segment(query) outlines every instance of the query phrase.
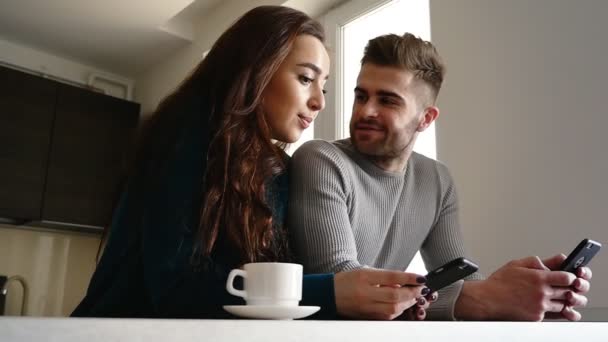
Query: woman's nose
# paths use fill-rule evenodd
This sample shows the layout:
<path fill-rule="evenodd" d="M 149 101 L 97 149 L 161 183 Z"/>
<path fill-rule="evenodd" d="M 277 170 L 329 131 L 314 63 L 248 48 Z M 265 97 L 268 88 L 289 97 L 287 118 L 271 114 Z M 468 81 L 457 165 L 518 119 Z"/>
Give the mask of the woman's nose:
<path fill-rule="evenodd" d="M 309 100 L 308 105 L 310 109 L 314 111 L 318 111 L 322 110 L 325 106 L 325 97 L 322 89 L 316 89 L 313 94 Z"/>

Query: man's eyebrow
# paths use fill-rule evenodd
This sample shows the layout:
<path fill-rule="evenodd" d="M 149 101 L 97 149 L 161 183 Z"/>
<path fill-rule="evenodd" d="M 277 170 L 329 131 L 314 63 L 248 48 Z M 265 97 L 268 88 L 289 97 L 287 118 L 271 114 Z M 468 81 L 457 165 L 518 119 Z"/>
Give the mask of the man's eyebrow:
<path fill-rule="evenodd" d="M 378 90 L 375 94 L 379 96 L 382 96 L 394 98 L 399 100 L 405 102 L 405 99 L 400 95 L 394 92 L 385 90 Z M 365 90 L 359 87 L 355 87 L 354 90 L 356 92 L 363 93 L 367 94 L 368 92 Z"/>
<path fill-rule="evenodd" d="M 312 70 L 317 74 L 320 75 L 322 74 L 322 70 L 316 65 L 312 63 L 304 62 L 306 63 L 298 63 L 297 66 L 306 67 Z M 329 77 L 327 76 L 324 78 L 326 79 Z"/>
<path fill-rule="evenodd" d="M 379 96 L 383 96 L 395 98 L 405 102 L 405 99 L 400 95 L 394 92 L 385 90 L 380 90 L 375 93 Z"/>

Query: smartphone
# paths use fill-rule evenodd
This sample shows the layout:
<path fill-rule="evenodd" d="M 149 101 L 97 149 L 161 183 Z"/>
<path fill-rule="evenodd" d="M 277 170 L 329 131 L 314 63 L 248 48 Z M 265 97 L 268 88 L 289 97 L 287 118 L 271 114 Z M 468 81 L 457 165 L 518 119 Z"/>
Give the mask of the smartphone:
<path fill-rule="evenodd" d="M 583 239 L 577 246 L 568 256 L 561 265 L 560 268 L 562 271 L 566 271 L 570 272 L 575 273 L 576 269 L 583 266 L 586 266 L 602 247 L 601 243 L 590 239 Z"/>
<path fill-rule="evenodd" d="M 460 257 L 449 262 L 429 272 L 426 276 L 427 282 L 424 284 L 433 292 L 437 291 L 477 271 L 479 266 L 464 257 Z"/>

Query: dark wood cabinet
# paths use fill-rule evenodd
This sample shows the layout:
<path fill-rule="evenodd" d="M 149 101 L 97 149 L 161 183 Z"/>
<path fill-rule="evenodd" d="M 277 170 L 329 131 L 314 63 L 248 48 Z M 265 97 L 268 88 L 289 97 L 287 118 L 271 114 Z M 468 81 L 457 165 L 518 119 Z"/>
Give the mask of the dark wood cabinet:
<path fill-rule="evenodd" d="M 46 172 L 46 167 L 57 95 L 57 86 L 53 81 L 5 68 L 0 68 L 0 217 L 9 217 L 15 219 L 40 219 L 42 199 Z"/>
<path fill-rule="evenodd" d="M 5 68 L 0 68 L 0 182 L 0 217 L 65 224 L 103 227 L 109 222 L 117 188 L 125 171 L 125 152 L 130 150 L 139 115 L 139 104 Z M 16 88 L 15 83 L 24 85 Z"/>
<path fill-rule="evenodd" d="M 134 103 L 65 85 L 60 85 L 54 127 L 52 135 L 42 219 L 48 221 L 54 221 L 97 226 L 106 226 L 110 217 L 118 183 L 123 175 L 125 163 L 124 156 L 125 146 L 130 146 L 132 134 L 137 125 L 139 106 Z"/>

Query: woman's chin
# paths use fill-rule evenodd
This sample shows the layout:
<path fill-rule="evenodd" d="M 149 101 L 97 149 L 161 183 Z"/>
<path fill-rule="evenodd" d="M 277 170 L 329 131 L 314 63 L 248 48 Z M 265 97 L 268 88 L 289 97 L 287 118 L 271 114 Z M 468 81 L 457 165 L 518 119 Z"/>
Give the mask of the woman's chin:
<path fill-rule="evenodd" d="M 288 137 L 272 138 L 274 141 L 287 144 L 292 144 L 298 141 L 301 135 L 299 135 L 295 137 L 292 136 Z"/>
<path fill-rule="evenodd" d="M 299 132 L 293 132 L 284 136 L 283 139 L 278 139 L 278 140 L 288 144 L 292 144 L 297 142 L 301 137 L 302 133 L 302 131 L 297 131 Z"/>

